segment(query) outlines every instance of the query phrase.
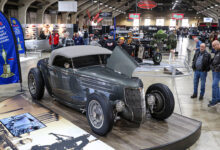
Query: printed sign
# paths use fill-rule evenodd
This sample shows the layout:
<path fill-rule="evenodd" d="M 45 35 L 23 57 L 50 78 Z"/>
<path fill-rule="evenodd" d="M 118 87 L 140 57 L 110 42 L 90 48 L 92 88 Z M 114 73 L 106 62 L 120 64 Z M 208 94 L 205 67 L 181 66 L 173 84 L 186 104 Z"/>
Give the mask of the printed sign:
<path fill-rule="evenodd" d="M 25 49 L 24 38 L 23 31 L 20 23 L 16 18 L 12 18 L 11 16 L 11 23 L 14 33 L 16 37 L 18 50 L 20 54 L 25 53 Z"/>
<path fill-rule="evenodd" d="M 205 18 L 202 20 L 206 23 L 212 23 L 213 19 L 214 18 Z"/>
<path fill-rule="evenodd" d="M 112 12 L 101 12 L 99 16 L 99 17 L 104 18 L 112 18 Z"/>
<path fill-rule="evenodd" d="M 137 5 L 139 8 L 146 9 L 151 9 L 156 7 L 157 5 L 157 3 L 153 1 L 149 0 L 142 0 L 140 1 L 139 1 Z"/>
<path fill-rule="evenodd" d="M 19 61 L 18 52 L 17 48 L 15 44 L 16 43 L 14 34 L 11 27 L 9 22 L 2 12 L 0 12 L 0 85 L 4 84 L 17 83 L 20 81 L 21 83 L 21 76 L 19 71 L 20 67 L 19 68 L 20 64 Z"/>
<path fill-rule="evenodd" d="M 129 15 L 129 19 L 140 19 L 140 13 L 130 13 Z"/>
<path fill-rule="evenodd" d="M 172 19 L 178 20 L 182 20 L 184 18 L 184 14 L 173 13 L 172 15 Z"/>

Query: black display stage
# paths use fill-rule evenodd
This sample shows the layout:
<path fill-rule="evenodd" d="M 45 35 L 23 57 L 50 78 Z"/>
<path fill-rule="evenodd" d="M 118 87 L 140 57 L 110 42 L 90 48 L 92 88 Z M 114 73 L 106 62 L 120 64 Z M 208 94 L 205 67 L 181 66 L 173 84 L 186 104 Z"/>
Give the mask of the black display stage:
<path fill-rule="evenodd" d="M 34 140 L 34 135 L 38 132 L 43 132 L 49 130 L 57 126 L 57 130 L 65 130 L 67 127 L 69 131 L 64 132 L 58 131 L 65 135 L 72 130 L 76 130 L 71 124 L 65 123 L 65 120 L 72 122 L 74 127 L 77 126 L 87 132 L 88 136 L 97 137 L 92 141 L 102 141 L 104 145 L 103 146 L 107 148 L 111 147 L 111 148 L 119 150 L 132 150 L 136 149 L 157 150 L 184 150 L 190 147 L 197 141 L 200 136 L 201 130 L 201 122 L 179 115 L 174 113 L 170 118 L 164 121 L 160 121 L 156 120 L 150 118 L 146 119 L 145 123 L 138 127 L 136 125 L 126 121 L 122 120 L 117 121 L 112 130 L 108 135 L 104 137 L 98 136 L 92 132 L 87 121 L 85 114 L 82 114 L 74 110 L 59 103 L 46 95 L 46 97 L 41 101 L 36 101 L 37 104 L 33 103 L 29 95 L 20 95 L 9 99 L 11 100 L 6 100 L 3 106 L 12 104 L 16 101 L 21 107 L 22 103 L 26 103 L 22 110 L 13 106 L 14 111 L 12 115 L 20 114 L 25 113 L 29 113 L 36 117 L 39 112 L 45 108 L 44 113 L 47 109 L 50 113 L 58 114 L 62 119 L 62 116 L 66 120 L 61 119 L 57 119 L 58 123 L 54 122 L 49 124 L 46 124 L 47 128 L 35 131 L 26 137 L 31 136 Z M 62 129 L 60 125 L 58 125 L 59 121 L 62 121 L 66 127 Z M 93 147 L 91 138 L 89 143 L 92 145 L 86 145 Z M 0 114 L 0 119 L 4 118 L 1 113 Z M 73 133 L 72 137 L 78 137 Z M 8 142 L 11 144 L 9 140 L 14 138 L 9 138 Z M 65 149 L 60 147 L 57 149 Z M 97 149 L 101 149 L 98 146 Z M 25 102 L 28 101 L 28 103 Z"/>

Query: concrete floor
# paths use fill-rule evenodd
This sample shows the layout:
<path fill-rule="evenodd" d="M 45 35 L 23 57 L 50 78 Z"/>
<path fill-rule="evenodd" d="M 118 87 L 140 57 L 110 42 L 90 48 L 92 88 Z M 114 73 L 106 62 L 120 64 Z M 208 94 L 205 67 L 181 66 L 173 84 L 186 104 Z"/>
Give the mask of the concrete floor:
<path fill-rule="evenodd" d="M 175 112 L 183 115 L 200 121 L 203 123 L 202 128 L 202 133 L 200 138 L 189 150 L 220 150 L 220 105 L 212 108 L 207 108 L 208 101 L 211 100 L 212 84 L 212 80 L 211 73 L 210 71 L 207 78 L 206 87 L 206 91 L 205 96 L 203 102 L 196 99 L 191 99 L 190 97 L 193 92 L 193 75 L 182 77 L 174 78 L 174 79 L 167 77 L 156 77 L 147 75 L 139 77 L 144 81 L 145 91 L 148 86 L 154 83 L 163 83 L 167 85 L 171 90 L 174 94 L 176 102 L 175 108 Z M 27 78 L 28 72 L 30 68 L 35 67 L 39 58 L 33 55 L 27 57 L 34 57 L 30 60 L 22 60 L 21 64 L 22 70 L 23 85 L 23 89 L 28 93 L 27 84 Z M 0 85 L 0 101 L 13 96 L 20 93 L 20 84 L 13 84 L 9 85 Z M 186 48 L 192 48 L 196 45 L 193 41 L 186 39 L 181 39 L 178 43 L 178 50 L 180 55 L 186 55 L 187 53 Z M 42 58 L 47 57 L 50 55 L 47 53 L 43 53 Z M 167 57 L 164 58 L 167 59 Z"/>

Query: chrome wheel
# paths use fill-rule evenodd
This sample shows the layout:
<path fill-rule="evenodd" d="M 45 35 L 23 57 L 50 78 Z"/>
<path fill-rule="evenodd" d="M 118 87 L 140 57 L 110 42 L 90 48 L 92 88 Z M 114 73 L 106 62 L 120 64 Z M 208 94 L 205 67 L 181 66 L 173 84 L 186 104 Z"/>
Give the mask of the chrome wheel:
<path fill-rule="evenodd" d="M 88 113 L 89 119 L 93 127 L 97 128 L 95 129 L 99 129 L 103 126 L 104 120 L 104 116 L 102 108 L 98 101 L 94 100 L 93 100 L 91 101 L 90 102 L 88 108 Z"/>
<path fill-rule="evenodd" d="M 36 82 L 33 74 L 30 74 L 28 80 L 28 84 L 31 94 L 36 94 Z"/>

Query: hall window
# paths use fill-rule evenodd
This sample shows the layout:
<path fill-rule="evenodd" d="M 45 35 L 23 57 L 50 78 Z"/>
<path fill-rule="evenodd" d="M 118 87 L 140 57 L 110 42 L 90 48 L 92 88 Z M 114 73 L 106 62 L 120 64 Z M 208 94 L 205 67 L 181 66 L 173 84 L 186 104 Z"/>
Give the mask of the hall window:
<path fill-rule="evenodd" d="M 187 19 L 182 19 L 182 27 L 189 27 L 189 20 Z"/>
<path fill-rule="evenodd" d="M 174 19 L 170 19 L 170 25 L 171 27 L 175 27 L 176 25 L 176 20 Z"/>
<path fill-rule="evenodd" d="M 145 19 L 145 26 L 150 26 L 151 20 L 152 19 Z"/>
<path fill-rule="evenodd" d="M 156 26 L 164 26 L 164 19 L 156 19 Z"/>
<path fill-rule="evenodd" d="M 134 19 L 133 22 L 133 26 L 139 26 L 139 19 Z"/>

